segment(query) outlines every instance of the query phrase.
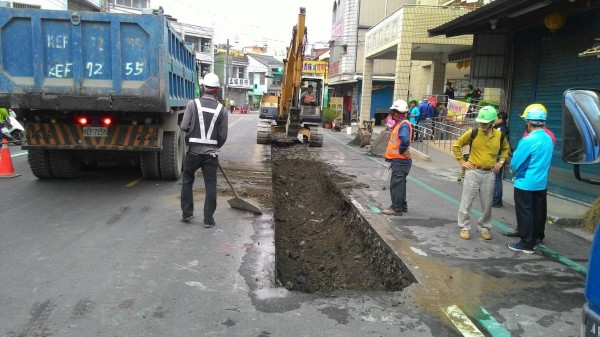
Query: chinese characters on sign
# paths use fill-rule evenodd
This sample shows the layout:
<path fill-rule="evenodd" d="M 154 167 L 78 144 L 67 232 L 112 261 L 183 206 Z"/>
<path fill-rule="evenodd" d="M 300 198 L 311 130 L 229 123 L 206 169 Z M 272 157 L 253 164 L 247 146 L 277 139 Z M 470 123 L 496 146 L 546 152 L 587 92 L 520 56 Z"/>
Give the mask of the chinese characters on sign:
<path fill-rule="evenodd" d="M 228 85 L 231 87 L 250 87 L 250 81 L 249 79 L 239 78 L 229 78 Z"/>
<path fill-rule="evenodd" d="M 317 74 L 321 75 L 326 73 L 327 67 L 327 62 L 325 61 L 304 61 L 303 64 L 303 74 L 311 74 L 315 75 Z"/>

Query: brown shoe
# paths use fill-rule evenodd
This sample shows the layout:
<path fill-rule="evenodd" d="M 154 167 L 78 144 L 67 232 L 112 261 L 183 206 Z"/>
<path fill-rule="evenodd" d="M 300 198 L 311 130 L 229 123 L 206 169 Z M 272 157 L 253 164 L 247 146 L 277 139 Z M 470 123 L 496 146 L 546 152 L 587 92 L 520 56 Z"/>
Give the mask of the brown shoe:
<path fill-rule="evenodd" d="M 505 236 L 510 237 L 515 237 L 520 238 L 520 231 L 517 227 L 516 229 L 510 232 L 506 233 L 504 233 Z"/>
<path fill-rule="evenodd" d="M 480 229 L 479 232 L 480 236 L 485 240 L 491 240 L 491 235 L 487 229 Z"/>
<path fill-rule="evenodd" d="M 466 239 L 464 240 L 469 240 L 470 238 L 470 232 L 468 230 L 462 229 L 464 230 L 460 230 L 459 234 L 461 238 Z"/>
<path fill-rule="evenodd" d="M 386 215 L 397 216 L 402 215 L 402 212 L 399 212 L 391 208 L 385 210 L 384 211 L 383 209 L 382 214 Z"/>

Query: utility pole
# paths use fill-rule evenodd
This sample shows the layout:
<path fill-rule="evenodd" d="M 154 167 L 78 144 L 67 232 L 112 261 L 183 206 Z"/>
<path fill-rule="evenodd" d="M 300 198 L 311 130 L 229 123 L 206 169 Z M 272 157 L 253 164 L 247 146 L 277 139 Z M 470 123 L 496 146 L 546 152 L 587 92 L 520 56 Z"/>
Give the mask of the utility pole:
<path fill-rule="evenodd" d="M 225 98 L 228 98 L 228 88 L 229 88 L 228 84 L 229 74 L 230 54 L 230 50 L 229 39 L 227 39 L 226 52 L 225 74 L 225 80 L 223 94 L 223 100 L 225 100 Z"/>

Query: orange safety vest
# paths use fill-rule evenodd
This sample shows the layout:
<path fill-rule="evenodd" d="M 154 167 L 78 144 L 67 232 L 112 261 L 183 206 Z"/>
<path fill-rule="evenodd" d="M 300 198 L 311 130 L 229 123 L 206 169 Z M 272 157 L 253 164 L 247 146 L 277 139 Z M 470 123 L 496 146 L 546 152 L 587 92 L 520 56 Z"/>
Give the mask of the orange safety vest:
<path fill-rule="evenodd" d="M 399 135 L 399 129 L 403 124 L 407 124 L 410 129 L 409 134 L 409 138 L 412 133 L 412 124 L 408 120 L 404 119 L 399 123 L 396 124 L 391 132 L 390 139 L 388 143 L 385 155 L 385 158 L 390 160 L 397 159 L 411 159 L 411 154 L 408 148 L 404 153 L 400 154 L 399 151 L 401 141 Z"/>

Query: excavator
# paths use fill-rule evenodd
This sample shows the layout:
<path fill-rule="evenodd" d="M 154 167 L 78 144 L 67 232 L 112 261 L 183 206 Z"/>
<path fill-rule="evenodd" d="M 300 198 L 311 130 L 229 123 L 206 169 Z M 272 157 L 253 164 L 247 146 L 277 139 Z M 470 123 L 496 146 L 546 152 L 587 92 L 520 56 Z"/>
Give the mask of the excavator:
<path fill-rule="evenodd" d="M 294 139 L 301 135 L 304 141 L 312 147 L 322 147 L 323 137 L 320 126 L 321 122 L 321 105 L 323 89 L 323 80 L 319 78 L 302 76 L 304 54 L 307 40 L 307 29 L 305 25 L 306 10 L 301 6 L 297 23 L 293 28 L 291 41 L 287 51 L 283 72 L 284 76 L 281 87 L 281 94 L 277 98 L 277 103 L 273 102 L 274 97 L 262 96 L 269 101 L 267 106 L 273 111 L 276 104 L 277 110 L 277 116 L 268 113 L 269 108 L 264 108 L 266 113 L 263 113 L 263 105 L 261 100 L 261 119 L 266 119 L 268 123 L 259 122 L 257 133 L 257 144 L 268 144 L 274 141 Z M 308 88 L 309 84 L 315 89 L 316 97 L 314 102 L 307 104 L 300 99 L 303 88 Z M 280 136 L 286 134 L 287 138 Z"/>

